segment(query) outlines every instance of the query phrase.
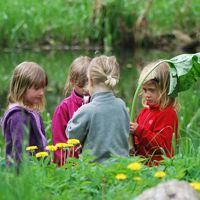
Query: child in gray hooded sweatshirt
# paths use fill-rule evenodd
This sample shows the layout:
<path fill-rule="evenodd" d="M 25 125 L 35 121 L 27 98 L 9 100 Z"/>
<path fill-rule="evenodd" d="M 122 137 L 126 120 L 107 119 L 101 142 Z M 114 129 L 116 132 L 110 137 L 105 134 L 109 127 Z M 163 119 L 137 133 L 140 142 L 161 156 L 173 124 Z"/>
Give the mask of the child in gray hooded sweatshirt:
<path fill-rule="evenodd" d="M 129 122 L 129 115 L 126 107 L 124 102 L 119 98 L 115 97 L 112 91 L 114 87 L 115 87 L 119 80 L 119 73 L 120 69 L 115 57 L 113 56 L 110 57 L 102 55 L 97 57 L 92 60 L 88 68 L 88 86 L 89 92 L 91 96 L 91 103 L 84 105 L 75 112 L 73 118 L 69 122 L 67 127 L 66 132 L 68 138 L 72 138 L 80 140 L 83 150 L 87 149 L 91 149 L 91 155 L 94 155 L 96 159 L 93 161 L 101 162 L 105 160 L 113 155 L 128 157 L 128 152 Z"/>

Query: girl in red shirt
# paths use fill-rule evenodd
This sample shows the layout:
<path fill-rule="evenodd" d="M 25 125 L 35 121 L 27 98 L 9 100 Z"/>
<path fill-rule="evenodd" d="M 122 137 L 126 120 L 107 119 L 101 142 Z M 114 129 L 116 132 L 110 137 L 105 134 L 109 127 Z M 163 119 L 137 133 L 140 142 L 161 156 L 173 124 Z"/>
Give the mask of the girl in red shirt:
<path fill-rule="evenodd" d="M 174 133 L 177 141 L 178 137 L 178 120 L 176 111 L 178 107 L 178 103 L 175 97 L 168 96 L 169 87 L 170 83 L 170 78 L 169 67 L 167 63 L 162 63 L 148 75 L 144 82 L 142 86 L 142 102 L 143 108 L 139 114 L 135 122 L 130 122 L 130 132 L 133 133 L 133 141 L 135 149 L 135 155 L 139 155 L 143 157 L 147 158 L 148 165 L 158 165 L 159 161 L 163 159 L 163 154 L 170 158 L 174 156 L 174 150 L 172 144 L 172 138 Z M 146 75 L 152 70 L 156 63 L 152 63 L 143 68 L 138 83 L 141 83 Z"/>

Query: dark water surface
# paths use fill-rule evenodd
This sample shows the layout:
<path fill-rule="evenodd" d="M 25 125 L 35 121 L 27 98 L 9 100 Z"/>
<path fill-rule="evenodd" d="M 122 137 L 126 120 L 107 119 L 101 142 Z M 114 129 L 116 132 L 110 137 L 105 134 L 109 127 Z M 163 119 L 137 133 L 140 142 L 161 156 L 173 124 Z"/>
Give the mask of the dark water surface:
<path fill-rule="evenodd" d="M 0 106 L 0 114 L 2 114 L 6 106 L 6 99 L 9 81 L 13 70 L 15 66 L 21 62 L 26 61 L 32 61 L 36 62 L 42 66 L 46 71 L 48 75 L 49 79 L 49 84 L 46 93 L 47 104 L 46 109 L 51 115 L 59 102 L 64 98 L 63 94 L 63 90 L 67 75 L 70 63 L 78 56 L 85 55 L 93 57 L 95 56 L 95 52 L 75 51 L 62 51 L 40 52 L 36 52 L 24 51 L 22 52 L 18 52 L 0 53 Z M 121 68 L 121 76 L 119 84 L 116 90 L 116 95 L 122 98 L 126 103 L 128 107 L 130 107 L 135 89 L 140 69 L 147 63 L 159 59 L 165 59 L 170 58 L 176 56 L 176 54 L 172 52 L 165 52 L 154 50 L 144 50 L 140 49 L 133 52 L 120 52 L 120 51 L 108 54 L 116 56 Z"/>

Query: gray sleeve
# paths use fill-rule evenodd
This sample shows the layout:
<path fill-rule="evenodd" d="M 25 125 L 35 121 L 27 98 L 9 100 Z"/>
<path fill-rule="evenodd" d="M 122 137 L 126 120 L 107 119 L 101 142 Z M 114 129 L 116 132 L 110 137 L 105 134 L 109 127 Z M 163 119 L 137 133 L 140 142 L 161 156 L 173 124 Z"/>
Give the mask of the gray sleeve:
<path fill-rule="evenodd" d="M 83 143 L 87 135 L 88 129 L 89 116 L 85 110 L 84 109 L 80 109 L 74 113 L 73 118 L 69 121 L 65 132 L 66 132 L 67 138 L 72 139 L 76 139 L 80 140 L 80 142 L 83 146 Z"/>

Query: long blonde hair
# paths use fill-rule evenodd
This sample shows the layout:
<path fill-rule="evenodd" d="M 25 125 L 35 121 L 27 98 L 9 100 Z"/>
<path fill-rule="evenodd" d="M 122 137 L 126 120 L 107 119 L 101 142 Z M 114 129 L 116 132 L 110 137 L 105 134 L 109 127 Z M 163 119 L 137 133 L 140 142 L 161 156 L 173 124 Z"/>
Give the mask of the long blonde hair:
<path fill-rule="evenodd" d="M 45 88 L 48 84 L 48 78 L 46 73 L 37 63 L 31 62 L 23 62 L 16 66 L 16 67 L 12 75 L 9 88 L 8 96 L 7 98 L 8 104 L 14 103 L 18 103 L 20 105 L 25 107 L 26 106 L 24 100 L 25 94 L 27 90 L 33 87 L 36 88 Z M 33 108 L 39 111 L 43 111 L 45 104 L 45 96 L 43 96 L 43 98 L 39 104 L 37 105 L 33 105 Z"/>
<path fill-rule="evenodd" d="M 70 68 L 67 79 L 65 85 L 65 87 L 64 92 L 66 96 L 70 91 L 71 87 L 71 83 L 73 80 L 75 84 L 79 87 L 84 87 L 85 85 L 88 81 L 87 75 L 87 71 L 89 64 L 91 60 L 91 58 L 87 56 L 81 56 L 77 58 L 71 63 Z"/>
<path fill-rule="evenodd" d="M 158 103 L 161 110 L 167 107 L 167 106 L 171 106 L 176 110 L 180 109 L 179 108 L 179 104 L 178 101 L 176 97 L 172 97 L 168 95 L 170 83 L 170 79 L 169 66 L 167 63 L 161 63 L 158 67 L 153 70 L 146 78 L 143 84 L 143 85 L 154 84 L 157 89 L 158 89 L 159 95 Z M 144 78 L 153 68 L 160 60 L 153 62 L 144 67 L 140 75 L 138 82 L 138 84 L 140 84 Z M 143 97 L 142 99 L 142 102 L 143 106 L 146 106 L 146 101 Z"/>
<path fill-rule="evenodd" d="M 115 87 L 119 80 L 120 74 L 119 64 L 117 62 L 116 58 L 113 56 L 108 56 L 103 55 L 93 58 L 89 66 L 88 73 L 89 78 L 92 80 L 93 80 L 94 84 L 102 84 L 112 90 Z"/>

